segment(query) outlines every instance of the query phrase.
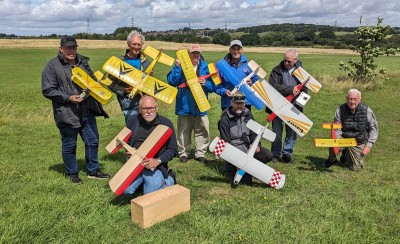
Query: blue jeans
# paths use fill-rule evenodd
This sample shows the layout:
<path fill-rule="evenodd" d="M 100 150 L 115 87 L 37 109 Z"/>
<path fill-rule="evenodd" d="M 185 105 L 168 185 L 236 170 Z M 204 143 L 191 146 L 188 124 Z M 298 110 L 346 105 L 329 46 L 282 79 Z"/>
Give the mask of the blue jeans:
<path fill-rule="evenodd" d="M 123 110 L 124 115 L 125 119 L 125 120 L 126 125 L 129 119 L 132 115 L 138 115 L 139 113 L 138 108 L 134 107 L 136 108 L 131 109 L 127 109 Z"/>
<path fill-rule="evenodd" d="M 297 134 L 287 125 L 278 117 L 276 117 L 272 122 L 272 124 L 273 132 L 276 133 L 276 138 L 274 142 L 272 142 L 271 149 L 273 156 L 274 157 L 279 158 L 281 155 L 281 151 L 283 156 L 284 155 L 289 156 L 293 153 L 297 137 Z M 283 128 L 285 126 L 286 134 L 285 141 L 284 139 L 283 150 L 282 147 L 282 138 Z"/>
<path fill-rule="evenodd" d="M 78 133 L 80 135 L 85 145 L 85 157 L 86 161 L 87 171 L 89 173 L 96 171 L 99 167 L 98 155 L 99 135 L 96 120 L 94 114 L 90 114 L 87 116 L 81 118 L 81 128 L 73 128 L 67 127 L 59 128 L 61 136 L 62 144 L 62 156 L 65 167 L 66 175 L 79 174 L 78 165 L 76 157 L 77 137 Z"/>
<path fill-rule="evenodd" d="M 137 189 L 143 184 L 143 194 L 147 194 L 164 188 L 164 187 L 168 187 L 174 185 L 174 181 L 172 177 L 170 176 L 169 175 L 167 179 L 165 179 L 163 174 L 162 173 L 158 168 L 154 171 L 145 168 L 137 177 L 126 189 L 124 192 L 124 195 L 129 195 L 134 194 Z"/>

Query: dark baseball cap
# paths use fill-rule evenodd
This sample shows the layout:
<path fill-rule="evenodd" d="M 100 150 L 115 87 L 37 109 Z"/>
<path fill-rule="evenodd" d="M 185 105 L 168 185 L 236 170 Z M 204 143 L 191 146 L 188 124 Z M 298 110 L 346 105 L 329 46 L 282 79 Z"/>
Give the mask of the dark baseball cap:
<path fill-rule="evenodd" d="M 61 38 L 60 45 L 61 47 L 78 46 L 77 43 L 76 39 L 72 36 L 64 36 Z"/>

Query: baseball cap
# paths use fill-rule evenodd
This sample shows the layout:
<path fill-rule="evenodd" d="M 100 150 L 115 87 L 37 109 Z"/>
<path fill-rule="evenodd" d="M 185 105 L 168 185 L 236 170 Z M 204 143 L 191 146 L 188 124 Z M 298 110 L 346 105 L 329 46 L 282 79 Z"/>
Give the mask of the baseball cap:
<path fill-rule="evenodd" d="M 60 46 L 64 47 L 73 46 L 78 46 L 77 43 L 76 39 L 72 36 L 64 36 L 62 38 L 61 37 Z"/>
<path fill-rule="evenodd" d="M 232 40 L 230 43 L 230 48 L 235 45 L 239 45 L 238 46 L 242 47 L 242 44 L 240 40 Z"/>
<path fill-rule="evenodd" d="M 201 52 L 201 49 L 199 44 L 190 44 L 188 51 L 189 49 L 189 53 L 196 52 Z"/>
<path fill-rule="evenodd" d="M 232 100 L 235 103 L 245 103 L 245 95 L 240 91 L 235 92 L 232 96 L 231 94 Z"/>

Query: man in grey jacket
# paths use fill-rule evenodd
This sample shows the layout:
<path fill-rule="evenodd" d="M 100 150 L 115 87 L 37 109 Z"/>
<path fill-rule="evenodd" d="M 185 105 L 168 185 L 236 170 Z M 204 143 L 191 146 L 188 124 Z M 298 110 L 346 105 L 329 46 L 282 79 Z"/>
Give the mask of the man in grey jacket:
<path fill-rule="evenodd" d="M 85 153 L 87 172 L 88 178 L 95 178 L 104 179 L 109 178 L 109 175 L 102 173 L 99 169 L 98 153 L 99 135 L 95 116 L 102 116 L 108 118 L 100 103 L 90 96 L 83 99 L 79 96 L 81 90 L 71 79 L 73 67 L 80 67 L 89 75 L 95 79 L 93 72 L 89 66 L 87 57 L 77 54 L 77 43 L 75 38 L 71 36 L 64 36 L 61 40 L 58 55 L 47 64 L 42 73 L 42 94 L 52 102 L 54 118 L 57 126 L 60 131 L 62 142 L 62 156 L 65 167 L 65 173 L 73 183 L 78 184 L 83 183 L 78 174 L 79 171 L 76 157 L 77 135 L 80 135 L 85 144 Z"/>
<path fill-rule="evenodd" d="M 245 96 L 242 92 L 238 91 L 232 95 L 231 106 L 224 110 L 221 116 L 218 127 L 220 132 L 220 138 L 229 143 L 233 146 L 246 153 L 258 135 L 245 126 L 250 119 L 255 120 L 250 110 L 244 106 L 246 101 Z M 259 144 L 255 152 L 254 157 L 261 162 L 266 163 L 272 160 L 273 156 L 271 152 L 268 149 L 264 148 Z M 225 170 L 228 177 L 233 177 L 237 170 L 235 166 L 227 162 L 225 164 Z M 241 182 L 245 184 L 252 184 L 252 176 L 246 173 L 242 178 Z"/>

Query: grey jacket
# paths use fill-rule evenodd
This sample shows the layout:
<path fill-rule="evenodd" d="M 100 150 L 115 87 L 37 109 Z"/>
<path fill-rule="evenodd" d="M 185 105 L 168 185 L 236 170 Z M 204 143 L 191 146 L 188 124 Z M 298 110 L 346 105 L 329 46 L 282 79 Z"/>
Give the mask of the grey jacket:
<path fill-rule="evenodd" d="M 65 127 L 80 128 L 80 118 L 90 113 L 96 116 L 103 116 L 108 119 L 108 116 L 102 107 L 100 103 L 96 101 L 93 97 L 89 96 L 82 102 L 78 104 L 74 104 L 69 101 L 69 97 L 72 95 L 79 95 L 82 89 L 71 80 L 72 72 L 72 66 L 65 60 L 60 52 L 59 52 L 57 56 L 48 62 L 42 73 L 42 92 L 43 96 L 51 100 L 52 102 L 54 117 L 57 127 Z M 77 54 L 77 66 L 81 68 L 96 80 L 89 66 L 87 57 Z"/>

